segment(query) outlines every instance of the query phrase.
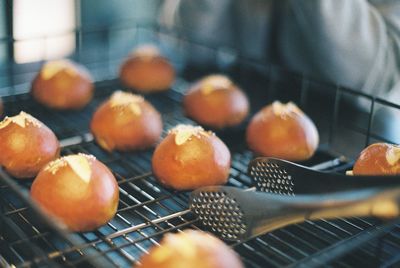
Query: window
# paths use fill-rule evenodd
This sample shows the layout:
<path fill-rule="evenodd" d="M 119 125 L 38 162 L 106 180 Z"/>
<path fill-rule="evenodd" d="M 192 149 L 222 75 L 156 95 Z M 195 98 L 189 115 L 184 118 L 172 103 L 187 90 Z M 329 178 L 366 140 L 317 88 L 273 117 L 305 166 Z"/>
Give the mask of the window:
<path fill-rule="evenodd" d="M 74 30 L 76 25 L 75 18 L 75 0 L 14 0 L 13 15 L 14 37 L 16 41 L 14 44 L 14 55 L 16 63 L 23 63 L 64 57 L 74 52 L 75 46 L 75 35 Z"/>

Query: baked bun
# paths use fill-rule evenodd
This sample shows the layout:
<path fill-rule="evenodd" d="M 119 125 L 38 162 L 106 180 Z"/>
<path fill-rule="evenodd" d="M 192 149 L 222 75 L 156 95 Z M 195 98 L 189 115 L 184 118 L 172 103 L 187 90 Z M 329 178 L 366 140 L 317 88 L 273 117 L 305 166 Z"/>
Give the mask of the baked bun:
<path fill-rule="evenodd" d="M 206 131 L 202 128 L 188 125 L 179 125 L 173 128 L 157 147 L 153 155 L 152 162 L 153 173 L 158 180 L 166 186 L 179 190 L 189 190 L 204 186 L 218 185 L 227 183 L 230 169 L 231 157 L 230 152 L 226 145 L 212 132 Z"/>
<path fill-rule="evenodd" d="M 6 117 L 0 124 L 0 166 L 3 166 L 8 173 L 17 178 L 31 178 L 37 175 L 41 168 L 49 162 L 57 158 L 59 155 L 60 146 L 58 140 L 53 132 L 41 122 L 25 112 L 21 112 L 18 116 Z"/>
<path fill-rule="evenodd" d="M 148 254 L 142 256 L 140 260 L 141 265 L 136 266 L 143 268 L 176 268 L 180 267 L 203 268 L 242 268 L 244 267 L 238 255 L 229 247 L 219 239 L 205 232 L 193 230 L 185 230 L 181 233 L 177 233 L 175 234 L 169 233 L 164 236 L 159 246 L 152 247 Z"/>
<path fill-rule="evenodd" d="M 145 149 L 154 146 L 160 138 L 162 133 L 162 121 L 159 113 L 149 102 L 145 101 L 143 97 L 129 93 L 117 91 L 97 109 L 93 116 L 91 123 L 91 130 L 96 140 L 101 147 L 108 151 L 118 150 L 123 151 Z"/>
<path fill-rule="evenodd" d="M 155 47 L 151 45 L 145 45 L 137 48 L 123 63 L 120 70 L 120 79 L 125 85 L 138 91 L 143 93 L 158 92 L 168 90 L 175 80 L 175 72 L 173 67 L 167 59 L 161 55 L 159 50 Z"/>
<path fill-rule="evenodd" d="M 216 129 L 220 129 L 227 127 L 235 126 L 241 123 L 246 117 L 249 111 L 249 103 L 246 96 L 228 77 L 221 75 L 210 75 L 195 83 L 189 90 L 185 96 L 183 102 L 186 115 L 200 124 Z"/>
<path fill-rule="evenodd" d="M 307 115 L 304 114 L 295 104 L 290 102 L 285 105 L 277 101 L 272 104 L 265 107 L 253 116 L 247 128 L 246 138 L 249 148 L 257 154 L 263 156 L 274 157 L 292 161 L 301 161 L 306 160 L 312 157 L 318 147 L 319 139 L 317 128 Z"/>
<path fill-rule="evenodd" d="M 118 206 L 119 196 L 118 185 L 115 178 L 109 169 L 103 164 L 97 160 L 94 156 L 81 154 L 63 157 L 51 162 L 42 169 L 34 181 L 31 188 L 31 196 L 39 204 L 41 208 L 56 220 L 64 224 L 72 231 L 91 231 L 105 224 L 112 219 L 116 212 Z"/>
<path fill-rule="evenodd" d="M 40 103 L 50 108 L 65 110 L 74 110 L 82 108 L 88 104 L 92 98 L 94 89 L 92 79 L 86 68 L 81 65 L 68 60 L 49 61 L 44 65 L 36 77 L 33 82 L 31 91 L 34 98 Z"/>
<path fill-rule="evenodd" d="M 353 170 L 354 175 L 400 175 L 400 146 L 386 143 L 376 143 L 370 145 L 361 152 L 357 160 L 354 165 Z"/>

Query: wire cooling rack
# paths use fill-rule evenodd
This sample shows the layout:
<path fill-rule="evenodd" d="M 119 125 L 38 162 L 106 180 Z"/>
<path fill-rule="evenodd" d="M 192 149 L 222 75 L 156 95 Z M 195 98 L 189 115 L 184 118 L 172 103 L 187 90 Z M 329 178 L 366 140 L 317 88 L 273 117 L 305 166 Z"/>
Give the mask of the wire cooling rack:
<path fill-rule="evenodd" d="M 96 98 L 83 112 L 51 112 L 32 101 L 29 96 L 20 95 L 17 102 L 6 102 L 10 114 L 23 109 L 41 120 L 55 131 L 63 146 L 62 155 L 81 152 L 94 155 L 114 172 L 120 187 L 120 201 L 117 215 L 106 225 L 92 232 L 67 234 L 48 226 L 24 200 L 31 183 L 14 181 L 16 190 L 7 183 L 11 180 L 0 180 L 0 205 L 1 211 L 0 254 L 5 262 L 21 267 L 37 266 L 42 267 L 61 265 L 84 267 L 88 266 L 101 267 L 128 267 L 137 262 L 142 254 L 146 254 L 149 248 L 157 245 L 163 234 L 170 232 L 178 232 L 188 228 L 196 228 L 203 229 L 195 217 L 188 209 L 188 193 L 171 191 L 161 186 L 151 174 L 151 150 L 132 153 L 107 153 L 97 146 L 88 130 L 89 120 L 95 108 L 112 92 L 120 88 L 117 81 L 98 82 Z M 303 264 L 308 267 L 313 264 L 331 263 L 335 266 L 346 267 L 354 265 L 367 266 L 384 262 L 393 261 L 399 251 L 399 227 L 394 223 L 385 223 L 375 219 L 354 218 L 329 221 L 307 222 L 290 226 L 247 241 L 239 241 L 230 245 L 240 254 L 247 267 L 286 266 Z M 253 155 L 246 150 L 242 140 L 242 129 L 236 132 L 220 133 L 222 138 L 226 140 L 233 153 L 233 160 L 230 174 L 229 185 L 245 188 L 253 186 L 247 174 L 247 165 Z M 194 123 L 183 116 L 180 103 L 182 89 L 177 89 L 164 94 L 145 96 L 163 114 L 164 130 L 169 129 L 179 123 Z M 327 150 L 320 150 L 308 164 L 320 169 L 338 171 L 347 169 L 352 165 L 342 157 L 335 157 Z"/>
<path fill-rule="evenodd" d="M 40 64 L 2 66 L 0 76 L 0 94 L 5 96 L 6 114 L 12 115 L 24 110 L 41 120 L 53 130 L 61 141 L 63 155 L 80 152 L 94 155 L 114 172 L 120 187 L 120 202 L 117 214 L 108 224 L 92 232 L 82 233 L 66 233 L 60 230 L 39 213 L 29 198 L 30 181 L 16 181 L 0 170 L 0 266 L 13 265 L 17 267 L 52 267 L 61 266 L 84 267 L 129 267 L 138 262 L 141 255 L 146 254 L 149 248 L 157 245 L 163 234 L 170 232 L 180 232 L 187 228 L 203 229 L 196 218 L 188 209 L 188 193 L 171 191 L 161 186 L 151 174 L 151 150 L 131 153 L 105 152 L 94 142 L 88 127 L 91 116 L 98 105 L 114 91 L 123 88 L 115 78 L 123 53 L 116 54 L 111 41 L 107 39 L 105 53 L 87 53 L 84 47 L 77 47 L 77 54 L 72 57 L 88 66 L 97 81 L 95 99 L 81 112 L 54 112 L 36 104 L 26 92 Z M 169 31 L 156 27 L 146 27 L 130 24 L 120 27 L 97 29 L 76 29 L 77 45 L 86 34 L 97 34 L 111 38 L 117 30 L 120 34 L 133 31 L 137 40 L 166 44 L 189 56 L 192 49 L 200 49 L 215 57 L 214 64 L 202 68 L 185 64 L 172 53 L 170 58 L 179 69 L 179 78 L 173 88 L 167 93 L 144 96 L 163 114 L 164 132 L 179 123 L 194 123 L 182 114 L 181 99 L 190 82 L 210 72 L 223 72 L 232 77 L 248 93 L 252 106 L 252 113 L 273 100 L 294 101 L 313 119 L 320 131 L 321 145 L 317 155 L 304 164 L 322 170 L 342 172 L 352 167 L 352 159 L 366 145 L 375 141 L 400 142 L 397 131 L 390 131 L 390 125 L 380 118 L 381 111 L 398 112 L 400 107 L 387 101 L 335 85 L 328 85 L 255 60 L 244 59 L 233 50 L 182 38 L 177 31 Z M 239 253 L 247 267 L 316 266 L 353 267 L 397 266 L 400 262 L 400 228 L 396 221 L 387 222 L 370 218 L 352 218 L 329 221 L 307 222 L 286 227 L 253 239 L 229 244 Z M 246 148 L 244 141 L 244 126 L 217 133 L 231 149 L 233 158 L 228 185 L 244 188 L 253 186 L 247 174 L 247 165 L 253 156 Z M 364 108 L 358 108 L 360 102 Z"/>

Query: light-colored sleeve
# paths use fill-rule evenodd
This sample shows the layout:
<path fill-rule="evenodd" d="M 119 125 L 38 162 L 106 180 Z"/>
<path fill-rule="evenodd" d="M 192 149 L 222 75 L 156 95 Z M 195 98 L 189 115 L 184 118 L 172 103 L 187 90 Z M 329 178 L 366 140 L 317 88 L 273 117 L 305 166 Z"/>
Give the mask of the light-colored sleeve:
<path fill-rule="evenodd" d="M 397 91 L 399 81 L 400 65 L 400 1 L 377 1 L 373 4 L 364 0 L 289 0 L 283 5 L 280 26 L 280 33 L 278 39 L 278 46 L 281 62 L 289 68 L 306 74 L 317 79 L 344 85 L 354 89 L 360 89 L 367 93 L 383 96 L 391 90 L 391 94 Z"/>
<path fill-rule="evenodd" d="M 232 16 L 233 9 L 231 0 L 166 0 L 161 8 L 159 20 L 162 25 L 177 31 L 185 39 L 187 38 L 193 42 L 192 44 L 199 44 L 188 47 L 180 53 L 185 53 L 184 57 L 187 64 L 194 64 L 198 66 L 210 66 L 215 61 L 215 56 L 212 51 L 203 46 L 205 44 L 211 47 L 216 48 L 225 46 L 230 47 L 235 43 L 233 38 L 234 34 L 234 30 Z"/>
<path fill-rule="evenodd" d="M 248 0 L 244 1 L 226 0 L 165 0 L 160 10 L 160 23 L 167 27 L 172 27 L 177 26 L 177 28 L 183 36 L 215 48 L 232 48 L 237 51 L 243 56 L 263 60 L 268 59 L 269 45 L 270 21 L 272 5 L 273 0 Z M 197 64 L 206 65 L 212 63 L 215 57 L 208 51 L 199 47 L 192 47 L 190 52 L 190 60 Z"/>
<path fill-rule="evenodd" d="M 397 96 L 400 102 L 400 0 L 248 0 L 244 1 L 222 0 L 167 0 L 175 3 L 174 13 L 170 16 L 189 38 L 193 38 L 212 45 L 231 47 L 239 51 L 242 56 L 256 59 L 267 60 L 319 80 L 342 85 L 378 96 Z M 213 57 L 208 57 L 209 52 L 198 50 L 190 52 L 190 59 L 207 64 Z"/>

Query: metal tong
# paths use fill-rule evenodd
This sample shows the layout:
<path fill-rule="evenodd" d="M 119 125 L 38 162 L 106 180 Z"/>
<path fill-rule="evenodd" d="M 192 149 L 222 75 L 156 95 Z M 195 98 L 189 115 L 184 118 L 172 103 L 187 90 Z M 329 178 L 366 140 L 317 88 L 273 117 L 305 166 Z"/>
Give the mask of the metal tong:
<path fill-rule="evenodd" d="M 314 194 L 352 190 L 374 187 L 391 187 L 400 186 L 400 176 L 352 176 L 335 173 L 322 172 L 315 170 L 287 161 L 279 159 L 266 157 L 260 157 L 253 160 L 249 163 L 248 172 L 253 179 L 257 190 L 260 191 L 285 195 L 308 194 Z"/>
<path fill-rule="evenodd" d="M 274 158 L 262 157 L 251 160 L 248 170 L 255 183 L 256 188 L 259 192 L 244 190 L 231 187 L 207 187 L 196 190 L 191 194 L 190 207 L 204 225 L 223 238 L 229 240 L 240 240 L 263 234 L 290 224 L 302 222 L 306 220 L 328 219 L 344 217 L 364 217 L 371 216 L 387 218 L 399 216 L 400 188 L 400 176 L 348 176 L 336 173 L 321 172 L 287 161 Z"/>
<path fill-rule="evenodd" d="M 341 217 L 368 216 L 391 218 L 399 215 L 400 187 L 377 187 L 327 194 L 305 195 L 288 196 L 244 190 L 232 187 L 216 186 L 199 188 L 190 194 L 190 208 L 199 218 L 203 225 L 221 237 L 227 240 L 241 240 L 251 238 L 290 224 L 302 222 L 306 220 L 329 219 Z"/>

